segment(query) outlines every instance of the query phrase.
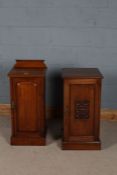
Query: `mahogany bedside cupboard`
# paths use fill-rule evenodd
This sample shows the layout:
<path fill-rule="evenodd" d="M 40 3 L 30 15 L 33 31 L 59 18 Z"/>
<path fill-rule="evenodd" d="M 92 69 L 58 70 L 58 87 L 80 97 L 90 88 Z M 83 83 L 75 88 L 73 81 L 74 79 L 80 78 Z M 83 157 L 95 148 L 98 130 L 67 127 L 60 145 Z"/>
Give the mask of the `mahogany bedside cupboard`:
<path fill-rule="evenodd" d="M 9 73 L 8 75 L 10 79 L 11 101 L 12 125 L 12 129 L 11 144 L 14 145 L 45 145 L 45 137 L 46 133 L 45 120 L 45 74 L 46 66 L 43 60 L 16 60 L 16 63 L 13 68 Z"/>
<path fill-rule="evenodd" d="M 63 135 L 62 148 L 65 150 L 100 150 L 101 148 L 101 144 L 99 136 L 100 124 L 100 115 L 101 85 L 101 81 L 103 77 L 102 75 L 97 68 L 64 68 L 66 69 L 62 69 L 63 89 L 63 115 L 64 119 L 63 130 Z"/>

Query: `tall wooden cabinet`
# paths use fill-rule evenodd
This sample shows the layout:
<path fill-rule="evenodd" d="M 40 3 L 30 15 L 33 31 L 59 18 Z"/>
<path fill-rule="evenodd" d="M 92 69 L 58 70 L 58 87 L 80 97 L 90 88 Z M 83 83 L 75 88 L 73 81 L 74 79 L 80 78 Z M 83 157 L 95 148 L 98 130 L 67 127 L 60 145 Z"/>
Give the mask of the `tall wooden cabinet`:
<path fill-rule="evenodd" d="M 10 79 L 11 101 L 12 125 L 12 129 L 11 144 L 14 145 L 45 145 L 45 136 L 46 132 L 45 121 L 45 74 L 46 66 L 43 60 L 16 60 L 16 63 L 13 68 L 9 73 L 8 75 Z"/>
<path fill-rule="evenodd" d="M 96 150 L 101 149 L 101 144 L 99 136 L 100 124 L 100 110 L 101 88 L 101 81 L 103 77 L 99 70 L 95 68 L 66 68 L 62 70 L 63 86 L 63 112 L 64 120 L 63 129 L 64 127 L 62 146 L 63 149 L 84 150 Z"/>

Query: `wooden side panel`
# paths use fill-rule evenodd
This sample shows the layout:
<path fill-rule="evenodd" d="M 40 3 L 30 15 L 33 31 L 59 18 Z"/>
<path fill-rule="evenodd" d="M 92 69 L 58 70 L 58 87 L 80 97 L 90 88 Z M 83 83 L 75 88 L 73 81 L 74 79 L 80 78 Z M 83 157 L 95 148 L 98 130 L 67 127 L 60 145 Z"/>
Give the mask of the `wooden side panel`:
<path fill-rule="evenodd" d="M 70 129 L 69 127 L 70 136 L 91 136 L 89 137 L 93 136 L 94 130 L 94 125 L 93 127 L 94 119 L 94 105 L 95 91 L 95 87 L 92 85 L 79 85 L 75 84 L 77 85 L 71 85 L 70 88 L 69 98 L 71 99 L 70 102 Z"/>
<path fill-rule="evenodd" d="M 38 102 L 37 97 L 38 99 L 37 93 L 38 95 L 37 90 L 38 90 L 37 88 L 38 84 L 37 83 L 29 82 L 19 82 L 21 83 L 17 83 L 16 88 L 17 104 L 17 127 L 18 131 L 23 132 L 30 131 L 37 131 L 38 127 L 38 118 L 37 118 L 39 114 L 38 113 L 37 107 Z"/>
<path fill-rule="evenodd" d="M 66 79 L 65 81 L 64 79 L 64 140 L 69 141 L 93 141 L 95 138 L 95 103 L 96 85 L 96 81 L 98 80 L 93 79 L 89 79 L 71 80 Z"/>
<path fill-rule="evenodd" d="M 83 78 L 85 79 L 64 79 L 64 102 L 63 106 L 64 112 L 64 132 L 62 148 L 65 149 L 71 149 L 75 150 L 76 149 L 83 150 L 83 149 L 87 150 L 91 150 L 95 149 L 97 150 L 101 149 L 101 143 L 99 138 L 100 118 L 100 107 L 101 87 L 101 79 L 90 79 L 92 78 L 87 79 Z"/>
<path fill-rule="evenodd" d="M 15 78 L 11 79 L 11 103 L 12 123 L 12 129 L 11 144 L 14 145 L 44 145 L 46 144 L 45 139 L 46 134 L 45 119 L 45 79 L 41 77 L 39 78 L 35 78 L 27 77 L 25 78 Z"/>
<path fill-rule="evenodd" d="M 13 130 L 14 135 L 25 136 L 32 137 L 39 136 L 39 135 L 43 137 L 45 132 L 45 115 L 44 113 L 45 109 L 45 105 L 44 84 L 44 79 L 42 78 L 15 78 L 13 81 L 13 85 L 12 92 L 13 90 L 12 98 L 12 102 L 10 103 L 14 103 L 14 107 L 15 106 L 12 110 L 13 116 Z"/>

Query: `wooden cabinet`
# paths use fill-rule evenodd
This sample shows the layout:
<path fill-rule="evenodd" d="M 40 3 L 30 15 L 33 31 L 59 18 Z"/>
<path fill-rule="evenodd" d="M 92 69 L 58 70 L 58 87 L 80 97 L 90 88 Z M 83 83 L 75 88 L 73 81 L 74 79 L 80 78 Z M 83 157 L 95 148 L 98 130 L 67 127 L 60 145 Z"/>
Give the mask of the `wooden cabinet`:
<path fill-rule="evenodd" d="M 16 63 L 13 68 L 8 74 L 10 78 L 11 99 L 12 125 L 12 129 L 11 144 L 14 145 L 45 145 L 45 136 L 46 132 L 45 121 L 45 74 L 46 66 L 43 60 L 17 60 Z"/>
<path fill-rule="evenodd" d="M 100 124 L 100 108 L 101 86 L 101 81 L 103 77 L 99 70 L 95 68 L 71 68 L 72 69 L 68 68 L 62 70 L 63 86 L 63 104 L 64 122 L 63 126 L 64 130 L 63 137 L 62 145 L 63 149 L 84 150 L 93 150 L 101 149 L 101 144 L 99 136 Z"/>

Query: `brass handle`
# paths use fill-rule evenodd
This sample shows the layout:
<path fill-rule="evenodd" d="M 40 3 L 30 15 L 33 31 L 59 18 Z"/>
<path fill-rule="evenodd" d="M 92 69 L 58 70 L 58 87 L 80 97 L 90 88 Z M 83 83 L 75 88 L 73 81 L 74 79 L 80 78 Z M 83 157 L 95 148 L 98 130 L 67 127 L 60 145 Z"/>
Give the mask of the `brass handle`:
<path fill-rule="evenodd" d="M 16 109 L 16 105 L 13 100 L 11 103 L 11 110 L 15 110 Z"/>

